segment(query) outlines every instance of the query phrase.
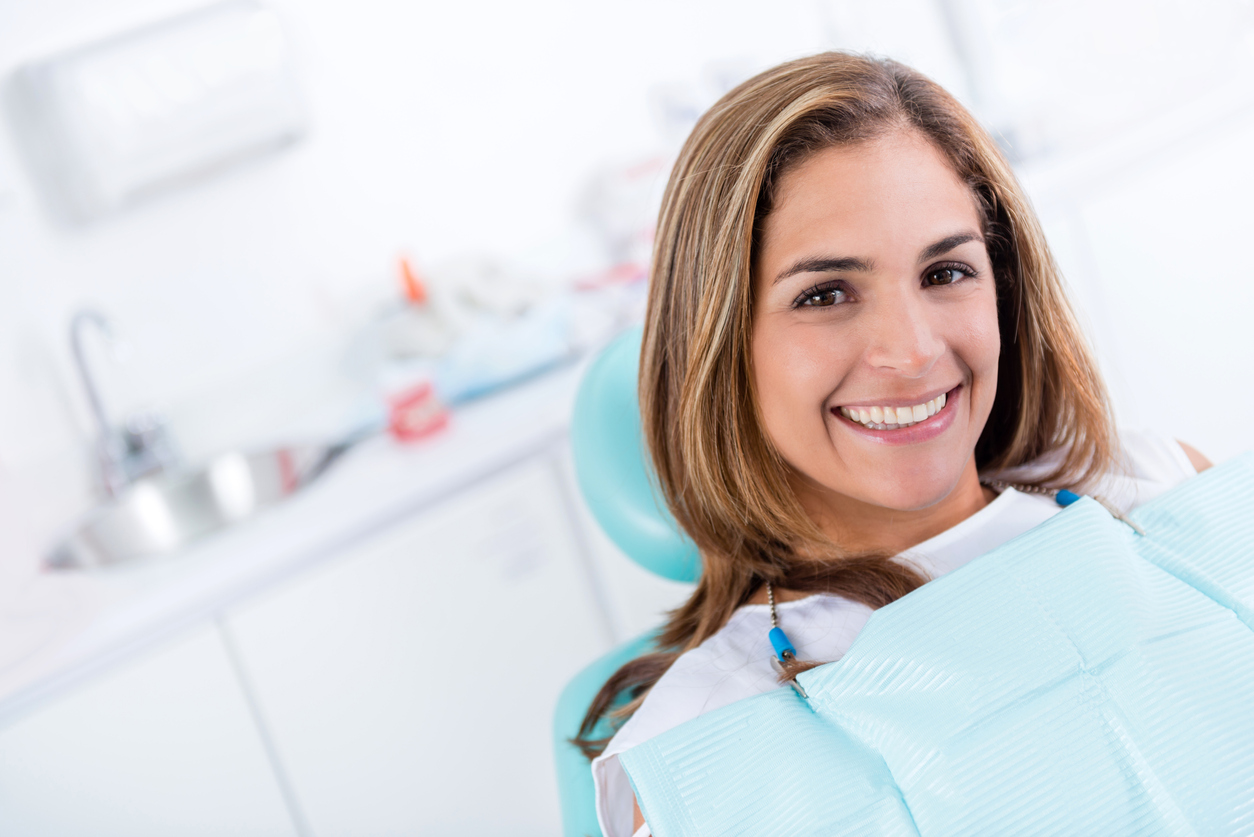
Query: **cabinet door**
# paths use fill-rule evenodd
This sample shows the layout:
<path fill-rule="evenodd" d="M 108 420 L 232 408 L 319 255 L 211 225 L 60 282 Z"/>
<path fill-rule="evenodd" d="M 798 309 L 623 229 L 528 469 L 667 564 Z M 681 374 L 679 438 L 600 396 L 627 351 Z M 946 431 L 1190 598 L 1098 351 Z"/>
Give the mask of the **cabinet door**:
<path fill-rule="evenodd" d="M 15 837 L 107 837 L 257 835 L 294 835 L 293 825 L 256 726 L 218 633 L 208 625 L 146 657 L 113 670 L 55 702 L 0 729 L 0 834 Z"/>
<path fill-rule="evenodd" d="M 559 690 L 582 665 L 609 647 L 607 622 L 595 606 L 552 465 L 548 459 L 529 463 L 438 505 L 230 615 L 226 622 L 254 687 L 278 752 L 312 832 L 318 835 L 550 835 L 560 832 L 551 742 L 551 717 Z"/>

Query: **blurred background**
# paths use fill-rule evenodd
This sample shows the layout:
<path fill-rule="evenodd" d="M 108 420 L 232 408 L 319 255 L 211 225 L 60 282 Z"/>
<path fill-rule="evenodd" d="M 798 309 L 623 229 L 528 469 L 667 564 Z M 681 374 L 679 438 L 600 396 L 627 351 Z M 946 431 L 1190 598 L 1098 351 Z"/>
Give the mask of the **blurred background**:
<path fill-rule="evenodd" d="M 803 0 L 787 4 L 647 0 L 627 5 L 288 0 L 204 4 L 196 0 L 0 0 L 0 823 L 4 834 L 554 834 L 560 829 L 548 720 L 561 686 L 589 660 L 656 624 L 690 589 L 634 566 L 599 531 L 581 501 L 565 435 L 578 377 L 590 354 L 640 318 L 653 219 L 673 156 L 699 114 L 732 85 L 780 61 L 834 47 L 889 55 L 926 72 L 956 94 L 998 138 L 1037 207 L 1111 385 L 1118 422 L 1181 437 L 1218 462 L 1251 448 L 1254 283 L 1246 257 L 1254 213 L 1254 4 L 1246 0 Z"/>

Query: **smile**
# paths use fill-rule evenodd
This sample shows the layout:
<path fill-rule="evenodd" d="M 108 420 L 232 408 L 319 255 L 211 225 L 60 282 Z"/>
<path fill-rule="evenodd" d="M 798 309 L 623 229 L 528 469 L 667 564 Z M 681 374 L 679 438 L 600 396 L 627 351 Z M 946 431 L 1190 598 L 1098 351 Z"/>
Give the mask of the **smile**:
<path fill-rule="evenodd" d="M 947 399 L 947 393 L 943 393 L 935 398 L 916 405 L 901 407 L 884 406 L 858 407 L 840 407 L 839 411 L 842 416 L 873 430 L 897 430 L 907 428 L 924 421 L 944 409 Z"/>

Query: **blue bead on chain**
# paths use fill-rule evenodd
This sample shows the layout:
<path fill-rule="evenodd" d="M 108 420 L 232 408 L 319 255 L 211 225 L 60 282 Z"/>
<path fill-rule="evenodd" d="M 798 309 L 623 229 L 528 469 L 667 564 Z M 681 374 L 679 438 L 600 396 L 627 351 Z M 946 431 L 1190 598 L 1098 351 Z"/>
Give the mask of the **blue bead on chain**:
<path fill-rule="evenodd" d="M 775 651 L 777 661 L 781 666 L 796 659 L 796 650 L 786 633 L 779 627 L 776 607 L 772 585 L 768 582 L 766 586 L 772 627 L 768 633 L 768 637 Z M 809 697 L 804 689 L 796 682 L 795 678 L 791 678 L 786 682 L 803 698 Z"/>
<path fill-rule="evenodd" d="M 1054 497 L 1055 502 L 1060 506 L 1064 508 L 1079 500 L 1082 496 L 1066 489 L 1059 489 Z"/>
<path fill-rule="evenodd" d="M 768 636 L 776 653 L 777 658 L 782 662 L 791 658 L 795 659 L 796 652 L 785 632 L 777 626 L 773 626 L 769 632 Z"/>

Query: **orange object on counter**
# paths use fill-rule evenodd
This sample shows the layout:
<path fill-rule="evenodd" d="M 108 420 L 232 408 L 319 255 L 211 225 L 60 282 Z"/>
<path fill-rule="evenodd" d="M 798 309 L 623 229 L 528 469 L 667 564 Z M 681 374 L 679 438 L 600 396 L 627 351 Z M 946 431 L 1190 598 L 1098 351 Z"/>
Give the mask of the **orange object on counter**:
<path fill-rule="evenodd" d="M 428 293 L 424 283 L 417 272 L 412 266 L 408 258 L 401 256 L 399 260 L 399 273 L 403 291 L 407 300 L 416 305 L 422 305 L 426 303 L 428 298 Z"/>

